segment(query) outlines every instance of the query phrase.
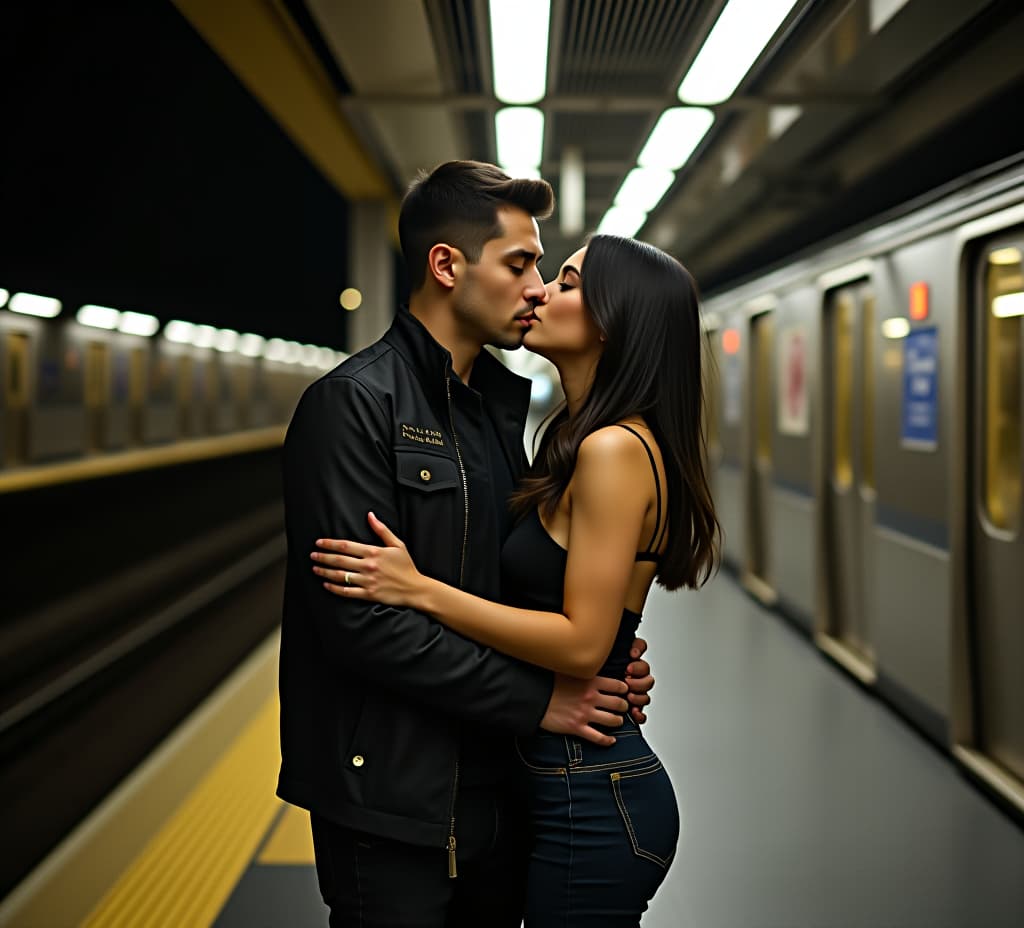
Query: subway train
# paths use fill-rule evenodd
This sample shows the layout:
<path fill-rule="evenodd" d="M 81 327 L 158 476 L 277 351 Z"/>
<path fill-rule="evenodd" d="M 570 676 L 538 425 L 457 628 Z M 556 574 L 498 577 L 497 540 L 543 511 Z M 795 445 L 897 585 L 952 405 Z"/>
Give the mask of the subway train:
<path fill-rule="evenodd" d="M 1024 159 L 1016 158 L 962 180 L 786 261 L 783 265 L 708 296 L 701 317 L 708 336 L 708 455 L 718 513 L 724 530 L 723 558 L 753 596 L 782 613 L 840 665 L 898 710 L 1000 797 L 1011 812 L 1024 813 L 1024 545 L 1022 428 L 1024 312 Z"/>
<path fill-rule="evenodd" d="M 87 457 L 97 453 L 149 446 L 286 424 L 303 389 L 321 372 L 335 366 L 345 355 L 332 350 L 176 320 L 168 323 L 158 336 L 159 322 L 154 317 L 97 306 L 82 306 L 72 318 L 56 300 L 31 294 L 0 292 L 0 474 L 28 465 Z"/>

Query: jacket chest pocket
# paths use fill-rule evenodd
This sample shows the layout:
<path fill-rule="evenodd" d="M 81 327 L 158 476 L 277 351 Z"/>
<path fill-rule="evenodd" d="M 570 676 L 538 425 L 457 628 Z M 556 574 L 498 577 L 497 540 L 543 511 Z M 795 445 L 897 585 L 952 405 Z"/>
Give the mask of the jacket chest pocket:
<path fill-rule="evenodd" d="M 457 569 L 460 546 L 464 533 L 464 507 L 458 468 L 454 461 L 442 455 L 410 450 L 396 450 L 396 469 L 402 537 L 418 568 L 425 573 L 447 582 L 457 582 Z"/>
<path fill-rule="evenodd" d="M 447 457 L 420 451 L 404 451 L 396 451 L 397 471 L 397 480 L 400 485 L 429 494 L 458 487 L 460 482 L 456 463 Z"/>

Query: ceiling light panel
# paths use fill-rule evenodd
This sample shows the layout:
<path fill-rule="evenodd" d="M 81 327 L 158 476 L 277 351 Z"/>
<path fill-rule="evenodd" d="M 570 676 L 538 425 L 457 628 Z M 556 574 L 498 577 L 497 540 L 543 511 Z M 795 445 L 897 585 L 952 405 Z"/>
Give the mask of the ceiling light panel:
<path fill-rule="evenodd" d="M 677 170 L 683 166 L 703 139 L 713 123 L 714 116 L 711 110 L 699 107 L 675 107 L 664 110 L 638 157 L 638 163 L 640 167 Z"/>
<path fill-rule="evenodd" d="M 685 103 L 710 105 L 721 103 L 729 98 L 746 75 L 795 5 L 797 0 L 729 0 L 679 87 L 678 96 Z"/>
<path fill-rule="evenodd" d="M 634 236 L 646 222 L 647 214 L 635 208 L 620 206 L 613 206 L 607 211 L 598 228 L 596 233 L 630 237 Z"/>
<path fill-rule="evenodd" d="M 658 168 L 645 168 L 639 167 L 631 170 L 625 179 L 614 201 L 616 206 L 645 213 L 650 212 L 660 201 L 676 178 L 672 171 Z"/>
<path fill-rule="evenodd" d="M 500 165 L 512 176 L 529 176 L 528 171 L 539 172 L 542 157 L 544 130 L 544 114 L 538 109 L 530 107 L 508 107 L 498 111 L 495 115 L 498 160 Z"/>
<path fill-rule="evenodd" d="M 546 91 L 549 25 L 550 21 L 550 0 L 490 0 L 491 37 L 495 96 L 504 103 L 517 105 L 534 103 L 542 99 Z"/>

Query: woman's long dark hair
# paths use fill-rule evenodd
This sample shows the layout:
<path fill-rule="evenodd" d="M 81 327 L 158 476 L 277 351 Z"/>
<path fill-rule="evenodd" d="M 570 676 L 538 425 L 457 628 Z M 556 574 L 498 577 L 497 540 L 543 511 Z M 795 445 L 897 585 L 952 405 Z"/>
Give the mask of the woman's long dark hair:
<path fill-rule="evenodd" d="M 702 347 L 696 284 L 684 267 L 672 257 L 648 244 L 618 236 L 595 235 L 589 243 L 581 272 L 582 302 L 607 340 L 591 387 L 577 415 L 570 419 L 566 409 L 557 415 L 545 433 L 531 471 L 511 500 L 513 511 L 520 516 L 537 507 L 548 517 L 553 513 L 572 476 L 580 443 L 593 431 L 638 415 L 644 419 L 661 449 L 667 481 L 668 543 L 660 559 L 657 581 L 668 590 L 702 585 L 714 570 L 720 533 L 706 476 L 701 353 Z"/>

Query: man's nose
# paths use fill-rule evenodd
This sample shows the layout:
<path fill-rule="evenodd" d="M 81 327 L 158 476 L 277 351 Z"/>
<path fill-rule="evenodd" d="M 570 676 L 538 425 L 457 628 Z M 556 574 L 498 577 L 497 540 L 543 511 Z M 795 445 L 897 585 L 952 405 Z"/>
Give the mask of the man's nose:
<path fill-rule="evenodd" d="M 526 299 L 535 305 L 545 304 L 549 298 L 548 291 L 538 270 L 534 269 L 530 282 L 525 294 Z"/>

